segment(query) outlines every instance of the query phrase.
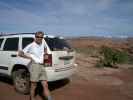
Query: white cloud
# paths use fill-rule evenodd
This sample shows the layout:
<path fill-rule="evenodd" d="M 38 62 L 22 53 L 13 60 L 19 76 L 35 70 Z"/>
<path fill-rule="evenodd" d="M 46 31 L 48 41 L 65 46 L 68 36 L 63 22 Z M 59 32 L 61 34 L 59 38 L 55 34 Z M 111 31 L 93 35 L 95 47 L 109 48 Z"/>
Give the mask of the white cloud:
<path fill-rule="evenodd" d="M 85 33 L 89 33 L 110 32 L 117 32 L 117 33 L 126 31 L 130 30 L 131 33 L 133 31 L 131 27 L 133 25 L 131 16 L 124 17 L 120 17 L 118 16 L 124 15 L 122 11 L 127 12 L 126 15 L 128 15 L 128 10 L 129 12 L 130 10 L 129 14 L 132 15 L 131 10 L 131 4 L 130 3 L 130 7 L 126 7 L 127 5 L 122 4 L 117 0 L 28 0 L 24 2 L 23 1 L 9 4 L 11 3 L 4 3 L 0 1 L 0 25 L 4 25 L 5 26 L 10 27 L 10 25 L 14 26 L 13 30 L 16 26 L 23 30 L 23 29 L 28 28 L 28 30 L 44 29 L 49 32 L 74 33 L 78 33 L 80 34 Z M 118 10 L 113 7 L 119 8 Z M 24 3 L 27 2 L 29 3 Z"/>
<path fill-rule="evenodd" d="M 0 10 L 1 16 L 0 14 L 0 19 L 3 19 L 1 20 L 0 21 L 3 25 L 4 24 L 16 24 L 17 25 L 22 24 L 27 25 L 32 24 L 36 24 L 42 22 L 42 18 L 31 13 L 18 9 L 13 8 L 13 9 L 8 10 L 10 9 L 6 10 L 8 9 L 2 10 Z"/>
<path fill-rule="evenodd" d="M 105 10 L 111 7 L 111 6 L 115 3 L 113 2 L 117 0 L 97 0 L 97 7 L 102 10 Z"/>

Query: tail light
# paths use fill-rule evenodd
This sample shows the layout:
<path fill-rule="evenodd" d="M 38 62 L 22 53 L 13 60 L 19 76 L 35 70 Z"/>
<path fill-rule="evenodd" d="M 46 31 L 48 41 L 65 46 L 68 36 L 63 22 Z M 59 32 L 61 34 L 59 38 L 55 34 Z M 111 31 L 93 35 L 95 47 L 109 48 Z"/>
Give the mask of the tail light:
<path fill-rule="evenodd" d="M 52 54 L 44 54 L 44 65 L 48 67 L 48 66 L 52 66 Z"/>

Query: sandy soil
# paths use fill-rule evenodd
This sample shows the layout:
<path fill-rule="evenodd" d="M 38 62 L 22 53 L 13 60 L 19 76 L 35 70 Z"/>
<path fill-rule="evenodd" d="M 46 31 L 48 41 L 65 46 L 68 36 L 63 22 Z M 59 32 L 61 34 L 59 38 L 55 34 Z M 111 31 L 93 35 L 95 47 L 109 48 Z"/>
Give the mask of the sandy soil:
<path fill-rule="evenodd" d="M 133 77 L 132 79 L 133 73 L 133 69 L 131 65 L 130 67 L 127 65 L 123 66 L 116 69 L 108 68 L 95 68 L 94 66 L 96 62 L 98 59 L 96 58 L 88 57 L 82 54 L 77 54 L 77 58 L 76 61 L 78 64 L 77 71 L 69 80 L 67 79 L 60 81 L 55 82 L 53 83 L 49 83 L 49 87 L 51 91 L 52 97 L 53 95 L 54 100 L 133 100 Z M 13 87 L 12 83 L 10 79 L 4 77 L 0 77 L 0 100 L 29 100 L 29 95 L 23 95 L 16 92 Z M 41 99 L 38 93 L 36 97 L 38 99 L 36 100 L 41 100 Z M 38 89 L 40 93 L 41 90 L 42 89 Z"/>

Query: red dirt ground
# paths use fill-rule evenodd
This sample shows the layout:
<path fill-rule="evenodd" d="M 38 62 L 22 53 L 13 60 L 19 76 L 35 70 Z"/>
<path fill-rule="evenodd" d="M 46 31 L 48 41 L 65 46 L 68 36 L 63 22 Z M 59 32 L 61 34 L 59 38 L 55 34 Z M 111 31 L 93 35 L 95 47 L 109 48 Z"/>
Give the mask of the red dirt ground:
<path fill-rule="evenodd" d="M 133 70 L 132 66 L 130 67 L 127 65 L 120 66 L 118 69 L 104 68 L 95 68 L 94 65 L 95 64 L 97 59 L 80 54 L 77 54 L 76 64 L 77 63 L 78 64 L 77 71 L 69 80 L 65 80 L 52 83 L 49 83 L 49 87 L 51 91 L 52 97 L 53 95 L 54 100 L 133 100 Z M 29 95 L 24 95 L 16 92 L 13 87 L 12 83 L 10 79 L 4 77 L 0 77 L 0 100 L 29 100 Z M 76 47 L 80 46 L 81 48 L 85 46 L 86 47 L 92 46 L 96 46 L 96 47 L 104 44 L 108 45 L 113 46 L 113 43 L 109 41 L 109 42 L 102 41 L 102 43 L 100 43 L 98 39 L 96 42 L 92 40 L 88 41 L 89 40 L 81 41 L 77 40 L 75 43 L 75 41 L 71 44 L 75 47 Z M 126 44 L 122 47 L 121 44 L 117 43 L 119 44 L 115 45 L 117 47 L 127 48 Z M 38 94 L 36 100 L 41 100 L 40 96 Z M 40 93 L 41 90 L 42 89 L 38 89 Z"/>
<path fill-rule="evenodd" d="M 77 61 L 78 65 L 76 74 L 74 74 L 69 80 L 65 79 L 67 80 L 58 81 L 53 83 L 49 83 L 49 87 L 51 91 L 52 97 L 53 95 L 54 100 L 133 100 L 133 77 L 132 79 L 133 73 L 133 69 L 123 68 L 114 69 L 108 68 L 103 68 L 99 69 L 92 66 L 93 65 L 91 62 L 93 62 L 94 63 L 95 61 L 95 59 L 91 58 L 87 58 L 90 62 L 85 62 L 80 61 L 80 59 L 77 59 Z M 17 93 L 14 89 L 10 79 L 4 77 L 0 77 L 0 100 L 29 100 L 29 95 L 24 95 Z M 37 96 L 37 100 L 41 100 L 40 96 L 38 94 Z"/>

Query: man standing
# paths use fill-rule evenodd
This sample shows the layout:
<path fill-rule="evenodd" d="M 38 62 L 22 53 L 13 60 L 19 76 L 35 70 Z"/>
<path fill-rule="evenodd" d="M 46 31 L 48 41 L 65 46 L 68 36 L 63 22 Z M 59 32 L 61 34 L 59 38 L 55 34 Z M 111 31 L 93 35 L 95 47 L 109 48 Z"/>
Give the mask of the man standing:
<path fill-rule="evenodd" d="M 35 35 L 35 40 L 24 48 L 23 51 L 19 51 L 18 55 L 22 57 L 24 57 L 30 59 L 31 59 L 32 63 L 31 62 L 30 75 L 31 86 L 30 93 L 30 100 L 35 100 L 35 90 L 37 85 L 37 81 L 38 82 L 40 81 L 43 87 L 43 94 L 46 98 L 48 100 L 52 100 L 52 98 L 50 94 L 50 92 L 48 88 L 47 77 L 44 65 L 43 66 L 44 53 L 47 53 L 46 47 L 44 43 L 44 33 L 40 31 L 38 32 L 36 32 Z"/>

